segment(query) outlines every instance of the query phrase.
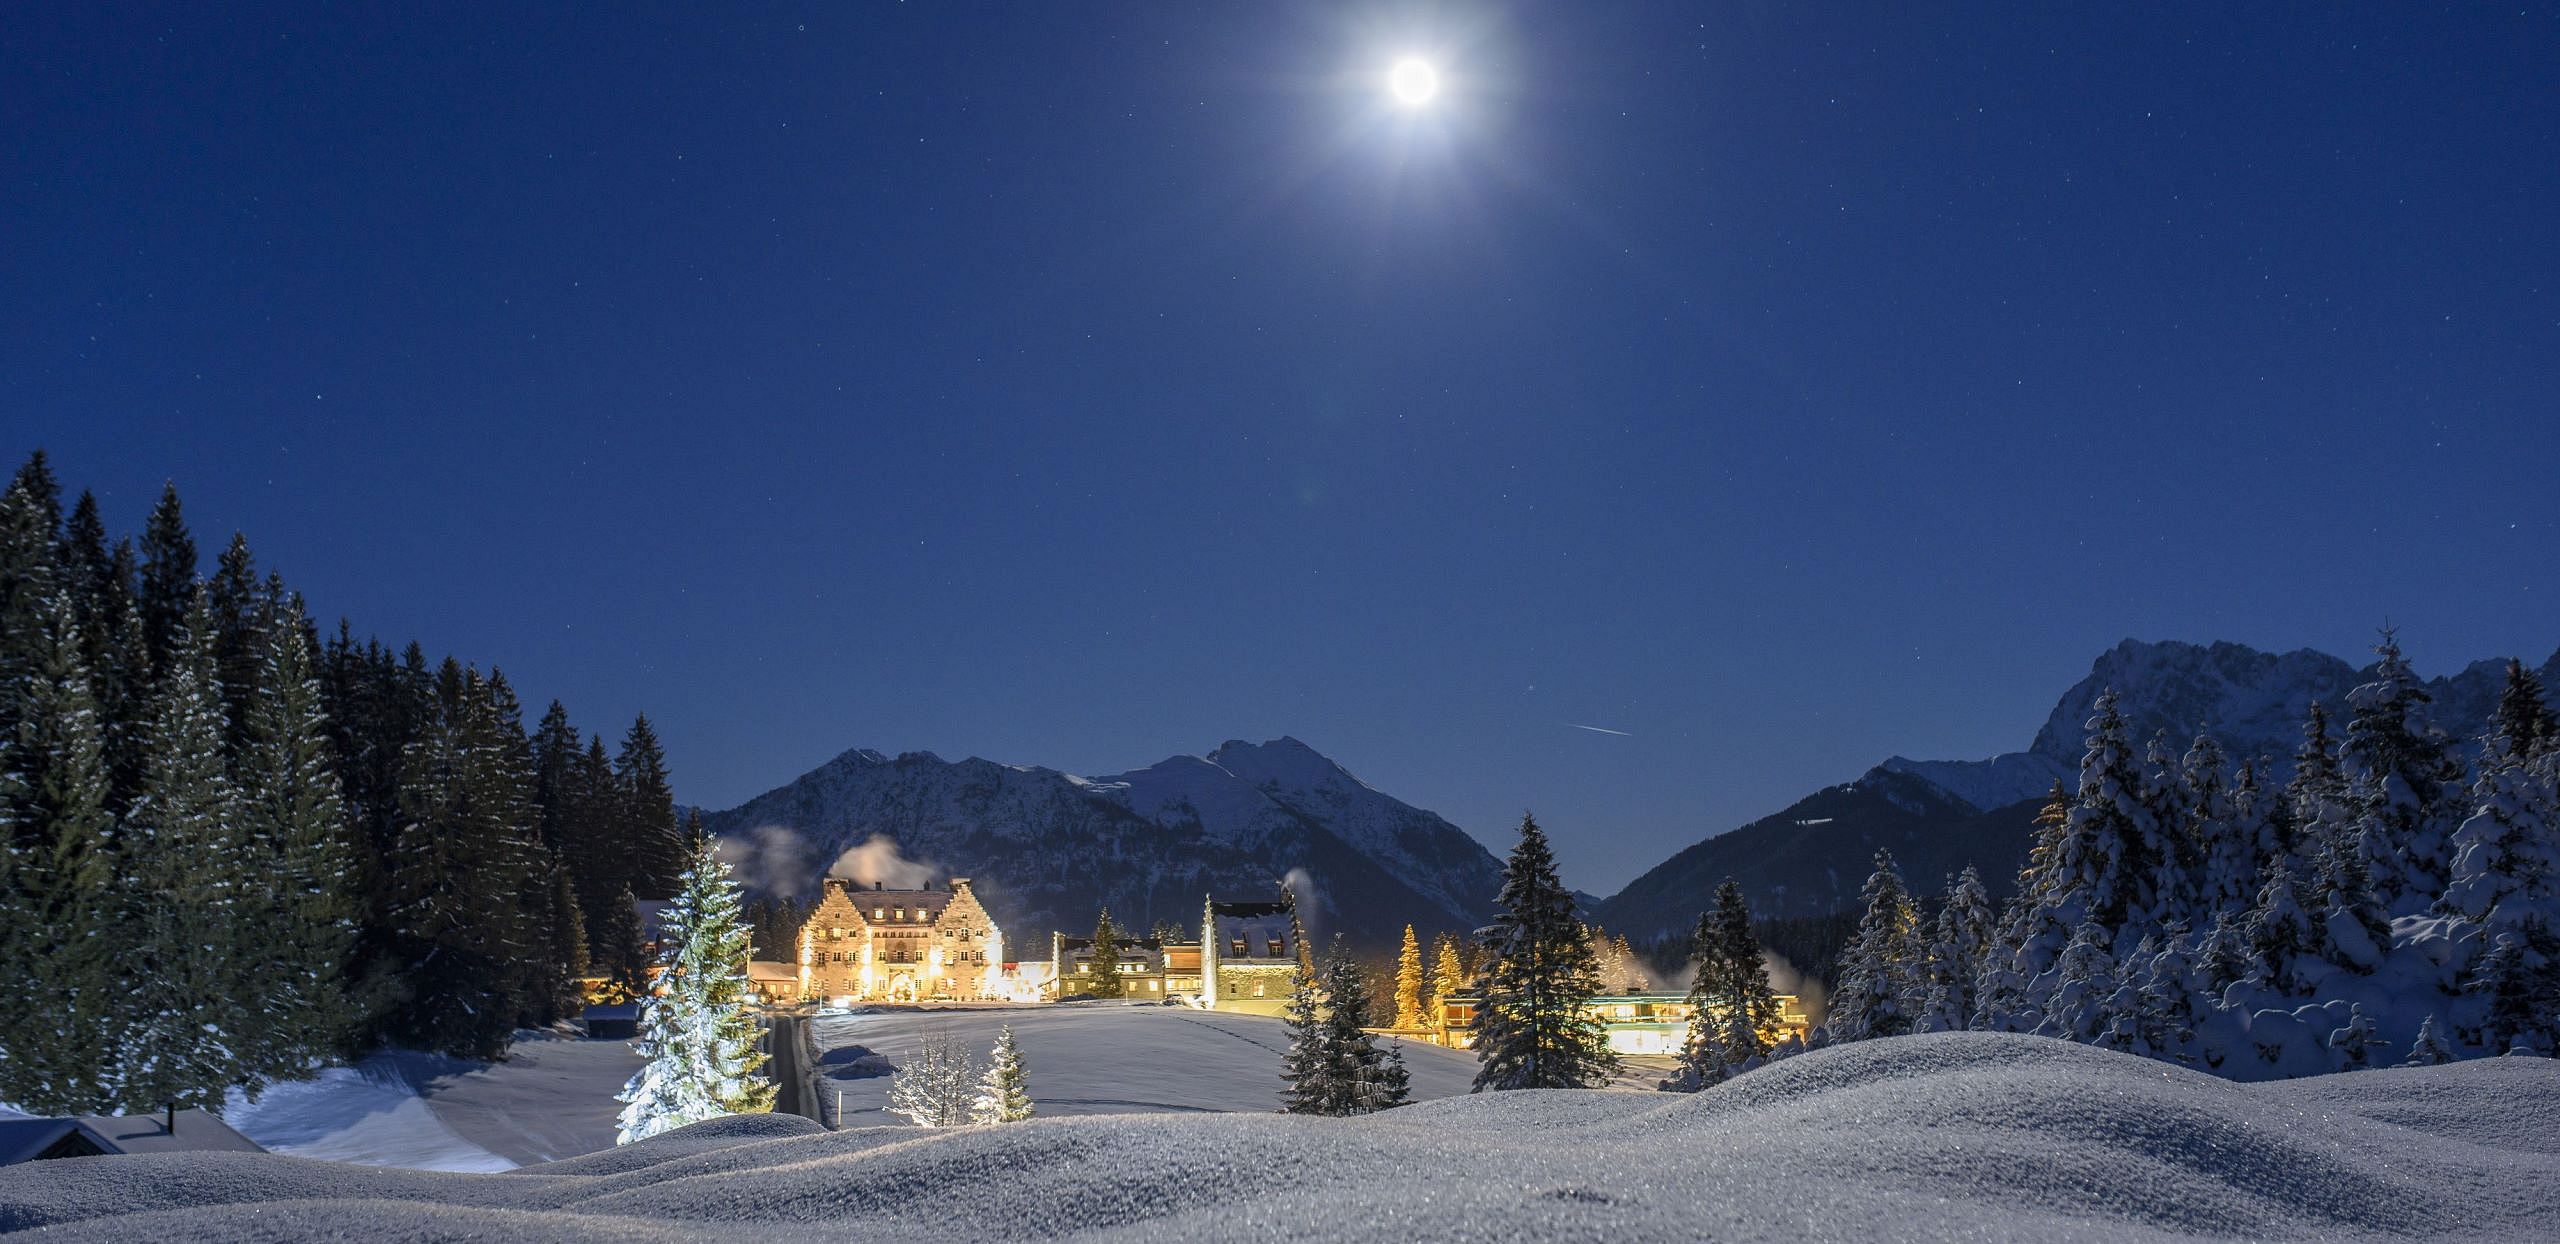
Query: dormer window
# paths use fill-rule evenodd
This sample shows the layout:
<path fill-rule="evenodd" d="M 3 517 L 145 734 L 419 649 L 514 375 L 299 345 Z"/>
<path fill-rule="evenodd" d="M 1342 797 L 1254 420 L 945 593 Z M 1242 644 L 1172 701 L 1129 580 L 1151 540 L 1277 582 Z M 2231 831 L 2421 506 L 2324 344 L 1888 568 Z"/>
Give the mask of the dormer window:
<path fill-rule="evenodd" d="M 1268 940 L 1268 949 L 1269 957 L 1276 958 L 1283 957 L 1286 953 L 1285 942 L 1283 938 L 1275 937 Z"/>
<path fill-rule="evenodd" d="M 876 921 L 885 919 L 885 909 L 880 907 L 875 907 L 872 918 Z"/>

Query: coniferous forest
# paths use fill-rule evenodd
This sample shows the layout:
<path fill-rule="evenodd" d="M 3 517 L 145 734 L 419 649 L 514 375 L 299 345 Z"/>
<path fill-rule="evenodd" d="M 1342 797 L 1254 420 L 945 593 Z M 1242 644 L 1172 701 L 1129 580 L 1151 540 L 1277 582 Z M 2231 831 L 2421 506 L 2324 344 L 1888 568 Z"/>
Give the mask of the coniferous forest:
<path fill-rule="evenodd" d="M 2179 751 L 2163 739 L 2138 747 L 2111 692 L 2097 699 L 2076 790 L 2053 789 L 2012 900 L 1996 914 L 1969 868 L 1928 920 L 1887 853 L 1878 852 L 1855 935 L 1842 955 L 1823 1039 L 1838 1041 L 1962 1029 L 2036 1033 L 2171 1061 L 2239 1079 L 2267 1079 L 2471 1057 L 2560 1052 L 2560 725 L 2535 674 L 2511 660 L 2499 706 L 2474 750 L 2460 747 L 2431 721 L 2428 695 L 2387 632 L 2370 680 L 2349 694 L 2342 724 L 2315 702 L 2286 780 L 2269 782 L 2264 758 L 2231 759 L 2209 735 Z"/>
<path fill-rule="evenodd" d="M 645 716 L 610 747 L 604 735 L 583 736 L 557 701 L 528 729 L 519 695 L 500 670 L 315 624 L 303 599 L 236 534 L 205 567 L 174 486 L 164 491 L 137 538 L 115 538 L 91 494 L 64 507 L 60 483 L 39 451 L 0 494 L 0 980 L 11 982 L 12 1005 L 0 1013 L 0 1101 L 43 1113 L 94 1113 L 217 1104 L 233 1086 L 250 1090 L 386 1044 L 484 1059 L 501 1054 L 517 1028 L 552 1024 L 575 1010 L 587 975 L 634 989 L 643 978 L 642 928 L 632 900 L 670 894 L 684 858 L 664 754 Z"/>

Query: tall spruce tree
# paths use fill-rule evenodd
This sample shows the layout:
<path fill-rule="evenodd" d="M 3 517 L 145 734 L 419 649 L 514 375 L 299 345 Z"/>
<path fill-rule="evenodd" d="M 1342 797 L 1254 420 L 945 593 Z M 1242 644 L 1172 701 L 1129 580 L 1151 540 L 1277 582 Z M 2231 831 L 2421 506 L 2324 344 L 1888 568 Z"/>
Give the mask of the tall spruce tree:
<path fill-rule="evenodd" d="M 358 909 L 353 883 L 348 822 L 316 666 L 302 623 L 302 604 L 296 599 L 283 602 L 274 624 L 261 629 L 258 665 L 238 733 L 242 746 L 235 768 L 240 784 L 239 819 L 257 858 L 268 903 L 242 941 L 256 979 L 252 1005 L 261 1015 L 258 1063 L 268 1073 L 287 1077 L 348 1044 L 363 1018 L 364 1003 L 344 974 L 355 945 Z"/>
<path fill-rule="evenodd" d="M 743 922 L 740 890 L 715 852 L 706 843 L 694 851 L 679 878 L 678 892 L 664 911 L 657 992 L 644 1002 L 639 1047 L 646 1061 L 617 1098 L 626 1104 L 619 1120 L 618 1143 L 630 1143 L 676 1127 L 720 1116 L 771 1111 L 778 1087 L 758 1072 L 767 1058 L 758 1048 L 759 1024 L 748 1008 L 748 932 Z"/>
<path fill-rule="evenodd" d="M 255 1088 L 256 1038 L 246 1006 L 243 945 L 248 929 L 271 908 L 252 850 L 240 833 L 239 799 L 223 755 L 225 728 L 220 689 L 213 661 L 210 613 L 200 595 L 177 623 L 154 693 L 142 785 L 122 835 L 121 869 L 127 882 L 124 920 L 137 948 L 118 968 L 150 988 L 135 990 L 129 1028 L 115 1055 L 125 1076 L 119 1093 L 127 1107 L 216 1106 L 233 1083 Z"/>
<path fill-rule="evenodd" d="M 68 593 L 57 590 L 39 619 L 30 668 L 0 689 L 0 977 L 17 983 L 19 1003 L 0 1012 L 0 1100 L 49 1114 L 92 1114 L 118 1105 L 113 1055 L 133 983 L 124 974 L 123 935 L 114 882 L 114 843 L 101 719 L 93 700 Z"/>
<path fill-rule="evenodd" d="M 217 672 L 223 688 L 230 751 L 235 755 L 246 747 L 245 727 L 265 660 L 270 614 L 279 606 L 270 593 L 279 590 L 259 580 L 252 552 L 244 535 L 235 533 L 204 585 L 213 624 L 213 648 Z"/>
<path fill-rule="evenodd" d="M 1474 1047 L 1480 1064 L 1473 1089 L 1580 1088 L 1602 1085 L 1619 1065 L 1602 1028 L 1586 1007 L 1599 988 L 1597 957 L 1570 894 L 1559 879 L 1546 837 L 1532 816 L 1524 815 L 1497 900 L 1499 913 L 1486 934 L 1486 956 Z"/>
<path fill-rule="evenodd" d="M 1123 940 L 1113 922 L 1108 908 L 1104 907 L 1100 912 L 1090 944 L 1088 983 L 1084 991 L 1097 998 L 1116 999 L 1125 996 L 1126 985 L 1118 970 Z"/>
<path fill-rule="evenodd" d="M 662 897 L 668 893 L 687 851 L 677 819 L 667 763 L 653 727 L 645 715 L 636 717 L 617 756 L 615 770 L 623 805 L 622 817 L 624 844 L 634 863 L 633 889 L 644 897 Z"/>
<path fill-rule="evenodd" d="M 186 526 L 175 482 L 165 485 L 159 501 L 151 513 L 142 536 L 139 576 L 139 602 L 143 635 L 152 670 L 166 670 L 197 594 L 198 551 Z"/>
<path fill-rule="evenodd" d="M 386 1036 L 398 1044 L 468 1057 L 494 1057 L 503 1050 L 518 1020 L 524 984 L 520 966 L 532 943 L 520 903 L 530 829 L 525 800 L 511 786 L 497 708 L 480 677 L 448 660 L 436 679 L 440 714 L 404 756 L 399 797 L 400 827 L 391 862 L 392 922 L 411 996 L 387 1016 Z"/>

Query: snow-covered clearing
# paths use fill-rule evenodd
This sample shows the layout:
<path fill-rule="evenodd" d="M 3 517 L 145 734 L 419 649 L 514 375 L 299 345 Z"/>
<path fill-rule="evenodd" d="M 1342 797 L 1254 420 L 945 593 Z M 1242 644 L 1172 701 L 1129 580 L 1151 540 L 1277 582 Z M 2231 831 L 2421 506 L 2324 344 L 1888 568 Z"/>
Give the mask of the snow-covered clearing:
<path fill-rule="evenodd" d="M 277 1084 L 250 1103 L 236 1093 L 223 1113 L 226 1122 L 270 1151 L 357 1164 L 452 1172 L 501 1171 L 613 1147 L 618 1104 L 612 1098 L 641 1062 L 627 1041 L 584 1040 L 521 1032 L 504 1063 L 484 1063 L 395 1050 L 376 1055 L 353 1067 L 330 1068 L 312 1081 Z"/>
<path fill-rule="evenodd" d="M 1353 1120 L 1226 1112 L 1036 1119 L 1024 1124 L 931 1131 L 883 1126 L 830 1133 L 791 1115 L 716 1120 L 627 1147 L 506 1174 L 476 1175 L 366 1169 L 274 1155 L 210 1154 L 67 1160 L 0 1169 L 0 1230 L 55 1224 L 58 1240 L 373 1237 L 690 1241 L 725 1233 L 767 1240 L 1025 1241 L 1077 1237 L 1123 1240 L 1665 1240 L 2442 1239 L 2545 1239 L 2560 1208 L 2560 1062 L 2522 1057 L 2265 1084 L 2238 1084 L 2094 1048 L 2032 1037 L 1956 1033 L 1855 1043 L 1785 1060 L 1703 1093 L 1543 1092 L 1459 1097 Z"/>
<path fill-rule="evenodd" d="M 1011 1024 L 1028 1068 L 1030 1092 L 1041 1115 L 1178 1112 L 1270 1112 L 1279 1109 L 1281 1055 L 1287 1045 L 1287 1030 L 1277 1018 L 1160 1006 L 1073 1003 L 1031 1007 L 885 1011 L 812 1020 L 812 1037 L 819 1050 L 817 1090 L 820 1108 L 845 1127 L 901 1122 L 884 1113 L 889 1077 L 855 1063 L 861 1049 L 897 1065 L 929 1034 L 951 1033 L 983 1059 L 1003 1025 Z M 1472 1054 L 1408 1042 L 1402 1046 L 1415 1101 L 1468 1093 L 1477 1067 Z"/>

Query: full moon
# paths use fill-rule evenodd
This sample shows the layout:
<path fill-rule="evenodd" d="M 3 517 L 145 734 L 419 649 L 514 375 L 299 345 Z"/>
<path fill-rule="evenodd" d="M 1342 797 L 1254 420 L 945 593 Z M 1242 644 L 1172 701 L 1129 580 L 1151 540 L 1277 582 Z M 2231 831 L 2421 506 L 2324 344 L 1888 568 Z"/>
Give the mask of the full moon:
<path fill-rule="evenodd" d="M 1397 100 L 1407 106 L 1418 107 L 1427 103 L 1438 93 L 1440 85 L 1438 71 L 1430 64 L 1417 58 L 1407 58 L 1397 61 L 1388 72 L 1388 86 Z"/>

